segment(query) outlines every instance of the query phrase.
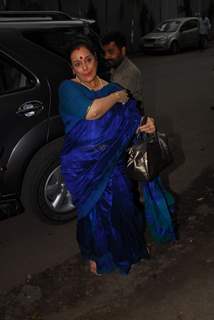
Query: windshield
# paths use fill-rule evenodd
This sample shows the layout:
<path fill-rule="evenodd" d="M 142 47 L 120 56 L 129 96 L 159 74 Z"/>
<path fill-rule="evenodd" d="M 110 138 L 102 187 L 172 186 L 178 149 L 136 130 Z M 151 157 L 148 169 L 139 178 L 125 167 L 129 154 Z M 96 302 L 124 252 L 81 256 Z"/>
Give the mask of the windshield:
<path fill-rule="evenodd" d="M 164 22 L 159 25 L 158 26 L 155 30 L 155 31 L 162 32 L 175 32 L 177 30 L 179 25 L 180 25 L 180 21 L 166 21 Z"/>

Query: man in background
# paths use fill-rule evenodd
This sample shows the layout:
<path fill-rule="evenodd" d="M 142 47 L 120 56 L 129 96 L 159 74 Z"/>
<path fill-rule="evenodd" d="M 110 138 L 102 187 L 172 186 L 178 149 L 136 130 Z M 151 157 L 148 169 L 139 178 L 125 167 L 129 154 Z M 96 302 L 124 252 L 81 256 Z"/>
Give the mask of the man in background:
<path fill-rule="evenodd" d="M 110 32 L 103 37 L 102 41 L 103 47 L 105 54 L 105 58 L 108 62 L 111 68 L 111 81 L 119 84 L 130 91 L 130 92 L 137 101 L 139 109 L 143 114 L 143 84 L 141 71 L 137 67 L 126 55 L 126 40 L 124 36 L 119 32 Z"/>
<path fill-rule="evenodd" d="M 199 24 L 200 42 L 200 48 L 202 49 L 206 49 L 208 45 L 208 38 L 209 32 L 211 28 L 210 20 L 209 19 L 205 14 L 205 12 L 203 12 L 201 17 L 199 19 Z"/>

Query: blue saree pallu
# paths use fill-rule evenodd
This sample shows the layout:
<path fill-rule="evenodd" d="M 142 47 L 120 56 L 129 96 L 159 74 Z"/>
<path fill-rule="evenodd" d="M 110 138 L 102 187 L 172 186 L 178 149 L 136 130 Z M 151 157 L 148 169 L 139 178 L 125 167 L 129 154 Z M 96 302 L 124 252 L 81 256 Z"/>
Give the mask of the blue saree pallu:
<path fill-rule="evenodd" d="M 126 105 L 116 104 L 98 120 L 85 120 L 86 110 L 94 99 L 103 97 L 113 92 L 120 90 L 121 86 L 111 83 L 97 91 L 93 91 L 73 81 L 67 80 L 61 84 L 59 91 L 60 105 L 60 112 L 65 125 L 66 134 L 63 149 L 61 155 L 61 168 L 64 179 L 77 211 L 77 238 L 82 256 L 86 259 L 96 261 L 98 273 L 110 272 L 116 269 L 123 273 L 128 273 L 132 264 L 143 258 L 148 258 L 148 253 L 143 236 L 143 215 L 135 206 L 132 191 L 132 182 L 127 178 L 125 170 L 126 166 L 125 159 L 126 149 L 133 139 L 141 117 L 137 110 L 135 100 L 130 99 Z M 147 192 L 149 198 L 151 201 L 151 194 Z"/>
<path fill-rule="evenodd" d="M 173 225 L 171 216 L 174 211 L 174 199 L 171 194 L 165 189 L 159 177 L 158 177 L 153 180 L 145 184 L 141 184 L 141 189 L 144 195 L 145 205 L 144 213 L 148 228 L 149 229 L 153 239 L 158 243 L 165 243 L 171 241 L 175 241 L 176 237 Z"/>

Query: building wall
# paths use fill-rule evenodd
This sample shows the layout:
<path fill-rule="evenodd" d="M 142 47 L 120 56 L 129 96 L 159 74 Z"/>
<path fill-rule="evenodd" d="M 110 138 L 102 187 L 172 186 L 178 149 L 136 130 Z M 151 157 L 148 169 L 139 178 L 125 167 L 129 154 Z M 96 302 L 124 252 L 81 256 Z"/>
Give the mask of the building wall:
<path fill-rule="evenodd" d="M 125 34 L 127 38 L 129 47 L 132 51 L 138 49 L 139 38 L 142 34 L 150 31 L 154 25 L 156 25 L 162 20 L 179 16 L 184 16 L 185 12 L 178 9 L 183 6 L 185 0 L 3 0 L 7 2 L 7 9 L 12 10 L 37 9 L 42 10 L 56 10 L 61 7 L 63 11 L 69 13 L 73 16 L 82 17 L 86 17 L 88 12 L 89 4 L 93 5 L 96 12 L 97 22 L 101 35 L 102 35 L 108 31 L 119 30 Z M 213 0 L 190 0 L 192 12 L 194 14 L 200 12 L 204 9 L 208 9 L 209 5 Z"/>
<path fill-rule="evenodd" d="M 15 10 L 13 11 L 20 10 L 54 10 L 58 9 L 58 1 L 56 0 L 14 0 L 5 0 L 7 10 Z"/>
<path fill-rule="evenodd" d="M 178 17 L 178 4 L 182 5 L 183 0 L 111 0 L 81 0 L 77 1 L 71 0 L 62 0 L 62 9 L 74 16 L 86 16 L 89 3 L 89 1 L 92 1 L 97 13 L 97 22 L 99 26 L 101 35 L 108 31 L 119 30 L 123 32 L 126 36 L 128 41 L 128 45 L 131 50 L 137 50 L 140 36 L 144 33 L 151 31 L 152 25 L 156 25 L 162 20 L 169 18 Z M 144 24 L 143 19 L 146 19 L 145 27 L 141 25 Z M 200 0 L 192 0 L 193 3 Z M 145 16 L 145 11 L 148 14 Z"/>

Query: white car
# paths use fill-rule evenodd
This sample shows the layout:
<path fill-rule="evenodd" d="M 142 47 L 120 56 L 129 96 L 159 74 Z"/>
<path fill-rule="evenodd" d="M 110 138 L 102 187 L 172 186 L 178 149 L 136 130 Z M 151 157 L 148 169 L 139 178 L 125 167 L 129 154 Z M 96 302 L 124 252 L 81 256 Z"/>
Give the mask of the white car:
<path fill-rule="evenodd" d="M 196 47 L 198 48 L 200 46 L 199 25 L 199 19 L 196 17 L 188 17 L 186 18 L 179 18 L 166 20 L 157 26 L 153 32 L 147 34 L 140 39 L 140 47 L 145 51 L 170 51 L 175 55 L 180 49 Z"/>

